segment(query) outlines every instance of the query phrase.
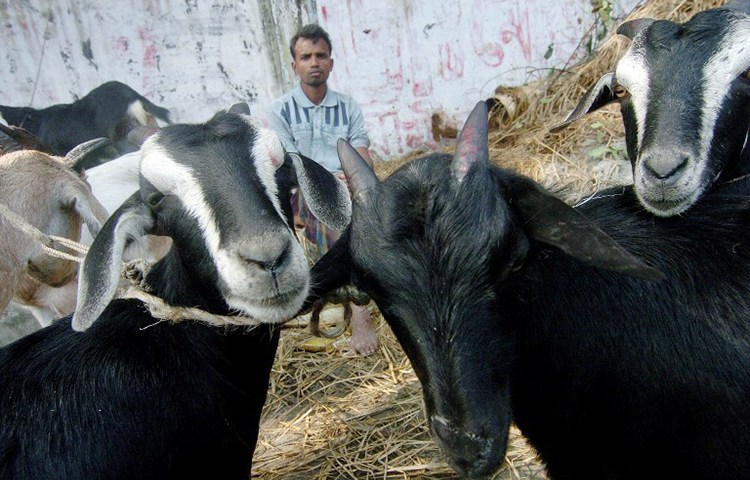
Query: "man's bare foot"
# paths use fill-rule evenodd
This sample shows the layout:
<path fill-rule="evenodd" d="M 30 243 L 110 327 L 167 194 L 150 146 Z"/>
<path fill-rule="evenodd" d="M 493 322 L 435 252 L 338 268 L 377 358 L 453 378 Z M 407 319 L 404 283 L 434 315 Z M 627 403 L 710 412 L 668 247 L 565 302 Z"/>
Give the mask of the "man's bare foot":
<path fill-rule="evenodd" d="M 352 333 L 350 343 L 351 349 L 356 355 L 366 356 L 375 353 L 379 346 L 378 338 L 370 322 L 370 313 L 368 308 L 354 304 L 352 304 L 352 314 L 351 325 Z"/>

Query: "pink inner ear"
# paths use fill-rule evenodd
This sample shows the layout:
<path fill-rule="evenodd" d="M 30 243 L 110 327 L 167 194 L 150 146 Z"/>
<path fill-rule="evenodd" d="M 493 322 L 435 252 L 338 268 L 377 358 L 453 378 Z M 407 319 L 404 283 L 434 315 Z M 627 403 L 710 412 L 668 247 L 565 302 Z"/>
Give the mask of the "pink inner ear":
<path fill-rule="evenodd" d="M 274 168 L 278 168 L 283 162 L 283 155 L 280 159 L 276 152 L 272 151 L 268 151 L 268 156 L 270 159 L 271 163 Z"/>

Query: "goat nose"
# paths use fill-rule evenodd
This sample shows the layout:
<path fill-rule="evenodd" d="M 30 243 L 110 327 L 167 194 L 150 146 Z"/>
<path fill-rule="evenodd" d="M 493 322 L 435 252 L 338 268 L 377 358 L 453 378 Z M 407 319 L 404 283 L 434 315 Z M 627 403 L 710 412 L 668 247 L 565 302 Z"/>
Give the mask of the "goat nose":
<path fill-rule="evenodd" d="M 240 259 L 247 264 L 252 265 L 264 271 L 268 271 L 274 273 L 280 272 L 285 266 L 290 253 L 290 246 L 288 241 L 284 242 L 268 242 L 246 241 L 237 246 L 237 254 Z"/>
<path fill-rule="evenodd" d="M 686 171 L 690 159 L 689 155 L 680 152 L 679 154 L 655 155 L 642 156 L 641 159 L 645 174 L 653 179 L 661 182 L 670 181 L 675 181 Z"/>
<path fill-rule="evenodd" d="M 432 428 L 437 440 L 449 458 L 452 465 L 460 472 L 471 472 L 483 468 L 484 464 L 488 462 L 487 458 L 489 441 L 483 435 L 477 434 L 473 434 L 454 427 L 448 422 L 440 418 L 433 417 Z"/>

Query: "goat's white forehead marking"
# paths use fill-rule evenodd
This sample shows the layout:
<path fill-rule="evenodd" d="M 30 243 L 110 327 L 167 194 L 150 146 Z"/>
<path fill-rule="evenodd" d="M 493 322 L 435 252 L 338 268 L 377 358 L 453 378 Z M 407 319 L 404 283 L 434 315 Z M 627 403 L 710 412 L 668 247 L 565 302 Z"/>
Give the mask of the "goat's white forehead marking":
<path fill-rule="evenodd" d="M 706 158 L 713 138 L 715 124 L 724 99 L 729 91 L 730 84 L 740 75 L 750 67 L 750 17 L 736 18 L 731 24 L 716 52 L 705 65 L 702 73 L 704 98 L 703 113 L 700 136 L 701 140 L 701 158 Z"/>
<path fill-rule="evenodd" d="M 641 148 L 645 130 L 645 123 L 648 100 L 650 93 L 650 84 L 648 67 L 643 50 L 641 35 L 637 35 L 630 47 L 625 54 L 617 64 L 615 72 L 615 77 L 616 81 L 630 92 L 632 105 L 636 119 L 637 131 L 637 146 L 639 152 Z"/>
<path fill-rule="evenodd" d="M 200 184 L 190 168 L 175 161 L 168 153 L 153 142 L 144 145 L 141 166 L 141 175 L 160 191 L 165 194 L 170 194 L 178 197 L 189 214 L 197 220 L 205 238 L 210 251 L 215 261 L 220 242 L 220 234 L 211 208 L 206 200 Z"/>

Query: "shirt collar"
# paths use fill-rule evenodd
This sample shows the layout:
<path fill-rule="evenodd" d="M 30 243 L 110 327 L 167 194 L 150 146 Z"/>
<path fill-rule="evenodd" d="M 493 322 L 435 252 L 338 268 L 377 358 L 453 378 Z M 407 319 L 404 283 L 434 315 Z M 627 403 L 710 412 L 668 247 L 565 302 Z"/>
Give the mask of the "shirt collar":
<path fill-rule="evenodd" d="M 292 95 L 297 104 L 304 108 L 311 107 L 315 107 L 315 106 L 306 95 L 299 84 L 293 89 Z M 332 91 L 330 87 L 327 90 L 325 95 L 319 106 L 333 107 L 337 105 L 336 93 Z"/>

